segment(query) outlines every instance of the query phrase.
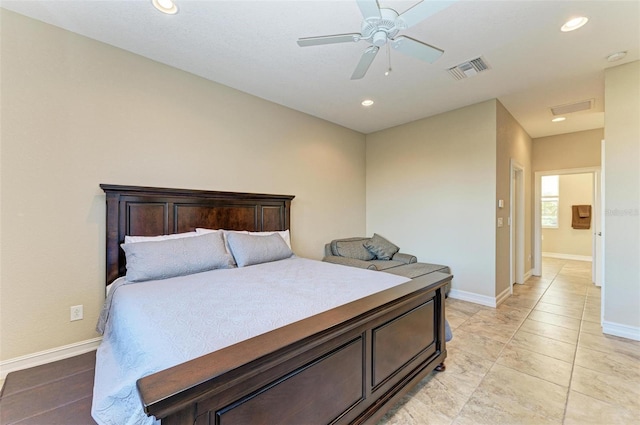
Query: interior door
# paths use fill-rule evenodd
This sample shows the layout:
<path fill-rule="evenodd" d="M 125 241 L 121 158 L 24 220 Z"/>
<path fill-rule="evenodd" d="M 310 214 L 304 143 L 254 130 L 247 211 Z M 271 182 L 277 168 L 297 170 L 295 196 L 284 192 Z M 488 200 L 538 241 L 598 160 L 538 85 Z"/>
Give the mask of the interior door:
<path fill-rule="evenodd" d="M 598 286 L 602 286 L 603 276 L 603 234 L 602 230 L 604 213 L 602 193 L 602 172 L 594 172 L 594 209 L 597 214 L 594 214 L 593 237 L 593 241 L 592 248 L 593 252 L 592 273 L 592 281 Z"/>
<path fill-rule="evenodd" d="M 596 199 L 598 206 L 597 230 L 595 234 L 594 253 L 595 257 L 593 263 L 594 284 L 601 287 L 601 325 L 604 321 L 605 307 L 605 296 L 606 292 L 604 286 L 606 285 L 605 280 L 604 242 L 605 234 L 605 168 L 605 140 L 601 140 L 601 163 L 600 172 L 595 172 L 596 178 L 595 185 L 598 191 Z"/>

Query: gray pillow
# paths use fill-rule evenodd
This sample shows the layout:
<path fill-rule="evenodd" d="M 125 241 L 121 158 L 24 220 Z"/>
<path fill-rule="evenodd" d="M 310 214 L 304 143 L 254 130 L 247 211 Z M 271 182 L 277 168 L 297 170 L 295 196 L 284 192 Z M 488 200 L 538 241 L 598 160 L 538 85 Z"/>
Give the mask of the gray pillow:
<path fill-rule="evenodd" d="M 367 261 L 374 259 L 375 255 L 370 252 L 364 245 L 370 239 L 366 238 L 351 238 L 349 239 L 335 240 L 331 242 L 331 248 L 335 255 L 344 257 Z"/>
<path fill-rule="evenodd" d="M 130 282 L 138 282 L 150 280 L 164 279 L 172 277 L 186 275 L 221 268 L 231 268 L 233 264 L 231 255 L 226 250 L 221 232 L 183 238 L 149 242 L 126 243 L 121 245 L 125 253 L 127 270 L 126 279 Z"/>
<path fill-rule="evenodd" d="M 374 236 L 368 241 L 364 245 L 377 259 L 382 260 L 389 260 L 399 251 L 399 247 L 380 236 L 374 233 Z"/>
<path fill-rule="evenodd" d="M 252 235 L 237 233 L 227 233 L 227 240 L 238 267 L 243 267 L 251 265 L 275 261 L 291 257 L 293 254 L 283 238 L 277 233 L 265 236 Z"/>

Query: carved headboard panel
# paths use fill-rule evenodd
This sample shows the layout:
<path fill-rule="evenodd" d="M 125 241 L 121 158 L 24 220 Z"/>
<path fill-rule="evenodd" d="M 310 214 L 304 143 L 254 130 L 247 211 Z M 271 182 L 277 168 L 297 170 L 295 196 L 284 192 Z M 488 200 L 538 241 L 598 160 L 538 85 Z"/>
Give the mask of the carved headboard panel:
<path fill-rule="evenodd" d="M 120 247 L 124 240 L 125 235 L 151 236 L 192 231 L 197 227 L 218 229 L 258 231 L 274 231 L 290 229 L 290 205 L 294 196 L 174 189 L 100 184 L 106 195 L 106 284 L 112 283 L 116 278 L 126 275 L 126 266 L 124 253 Z"/>

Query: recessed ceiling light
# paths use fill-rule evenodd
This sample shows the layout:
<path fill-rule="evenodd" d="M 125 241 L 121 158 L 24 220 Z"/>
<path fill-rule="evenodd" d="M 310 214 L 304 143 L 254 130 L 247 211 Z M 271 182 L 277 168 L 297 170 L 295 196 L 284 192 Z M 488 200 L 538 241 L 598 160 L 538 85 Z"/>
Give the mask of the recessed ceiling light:
<path fill-rule="evenodd" d="M 566 118 L 566 117 L 557 117 L 550 120 L 553 122 L 561 122 L 567 119 Z"/>
<path fill-rule="evenodd" d="M 374 101 L 370 99 L 366 99 L 361 102 L 362 106 L 368 107 L 374 104 Z"/>
<path fill-rule="evenodd" d="M 567 32 L 575 30 L 583 26 L 588 22 L 588 18 L 586 17 L 577 17 L 571 19 L 564 24 L 561 28 L 562 33 L 563 32 Z"/>
<path fill-rule="evenodd" d="M 625 57 L 627 53 L 626 51 L 622 51 L 620 52 L 613 53 L 606 57 L 608 62 L 614 62 L 619 60 Z"/>
<path fill-rule="evenodd" d="M 166 14 L 176 14 L 178 11 L 177 5 L 175 4 L 173 0 L 152 0 L 152 3 L 155 8 L 160 11 Z"/>

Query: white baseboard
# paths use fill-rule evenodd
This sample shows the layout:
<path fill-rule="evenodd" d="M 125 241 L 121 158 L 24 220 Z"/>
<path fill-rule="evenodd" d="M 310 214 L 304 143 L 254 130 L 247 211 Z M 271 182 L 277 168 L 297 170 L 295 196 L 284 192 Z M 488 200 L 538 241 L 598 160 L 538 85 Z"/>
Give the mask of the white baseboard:
<path fill-rule="evenodd" d="M 568 254 L 560 253 L 546 252 L 542 252 L 542 256 L 545 257 L 556 258 L 561 259 L 581 261 L 587 261 L 591 262 L 592 260 L 592 256 L 588 256 Z"/>
<path fill-rule="evenodd" d="M 633 340 L 640 341 L 640 328 L 606 321 L 603 321 L 602 325 L 603 333 Z"/>
<path fill-rule="evenodd" d="M 530 278 L 533 276 L 533 269 L 530 269 L 529 271 L 525 273 L 523 277 L 525 282 Z"/>
<path fill-rule="evenodd" d="M 497 305 L 496 298 L 465 291 L 454 289 L 452 288 L 449 293 L 449 297 L 482 305 L 495 308 Z"/>
<path fill-rule="evenodd" d="M 8 373 L 64 359 L 86 353 L 97 349 L 103 337 L 99 337 L 79 342 L 23 356 L 10 359 L 0 362 L 0 379 L 5 379 Z"/>

